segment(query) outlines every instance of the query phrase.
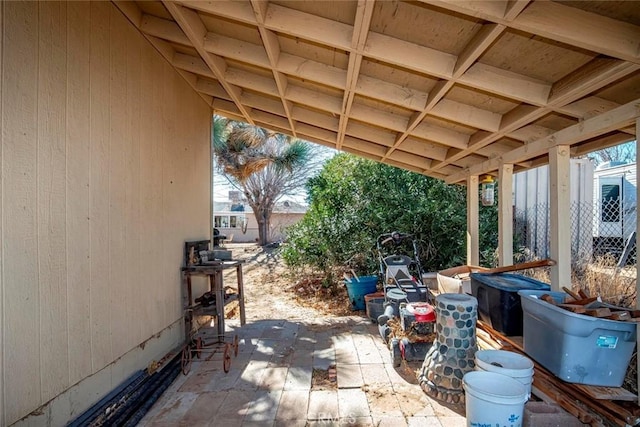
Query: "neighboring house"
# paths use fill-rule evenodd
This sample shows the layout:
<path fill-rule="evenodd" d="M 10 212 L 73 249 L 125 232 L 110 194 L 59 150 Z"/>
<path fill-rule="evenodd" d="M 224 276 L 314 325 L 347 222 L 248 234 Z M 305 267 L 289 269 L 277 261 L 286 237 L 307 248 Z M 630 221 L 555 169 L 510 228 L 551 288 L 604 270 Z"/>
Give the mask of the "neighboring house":
<path fill-rule="evenodd" d="M 636 175 L 636 164 L 623 162 L 607 162 L 597 167 L 594 173 L 594 209 L 593 228 L 594 246 L 604 251 L 619 252 L 627 240 L 636 229 L 637 223 L 636 218 L 637 210 Z"/>
<path fill-rule="evenodd" d="M 572 259 L 577 262 L 590 260 L 593 254 L 613 253 L 619 255 L 622 251 L 626 241 L 636 228 L 636 165 L 616 162 L 606 163 L 595 168 L 591 159 L 571 159 L 571 211 L 567 214 L 571 216 Z M 548 165 L 514 174 L 513 180 L 515 229 L 514 234 L 518 246 L 529 251 L 528 256 L 542 258 L 549 257 L 549 180 Z"/>
<path fill-rule="evenodd" d="M 256 242 L 258 239 L 258 224 L 254 214 L 250 206 L 240 201 L 214 201 L 214 227 L 218 229 L 221 234 L 227 236 L 227 240 L 242 243 Z M 308 206 L 292 201 L 282 201 L 277 203 L 273 211 L 270 222 L 268 241 L 273 242 L 285 239 L 284 230 L 286 227 L 296 223 L 303 217 L 307 210 Z"/>

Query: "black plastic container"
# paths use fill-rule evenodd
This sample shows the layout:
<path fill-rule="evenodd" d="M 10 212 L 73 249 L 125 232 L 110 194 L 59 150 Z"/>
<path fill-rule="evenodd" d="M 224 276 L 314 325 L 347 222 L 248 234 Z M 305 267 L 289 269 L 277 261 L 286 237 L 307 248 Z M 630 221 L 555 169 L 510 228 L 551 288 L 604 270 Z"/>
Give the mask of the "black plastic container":
<path fill-rule="evenodd" d="M 535 290 L 546 291 L 550 290 L 550 285 L 525 276 L 516 274 L 501 274 L 474 273 L 470 274 L 472 295 L 478 299 L 478 314 L 480 319 L 496 330 L 508 336 L 521 336 L 523 332 L 523 315 L 520 297 L 517 291 L 526 290 Z"/>

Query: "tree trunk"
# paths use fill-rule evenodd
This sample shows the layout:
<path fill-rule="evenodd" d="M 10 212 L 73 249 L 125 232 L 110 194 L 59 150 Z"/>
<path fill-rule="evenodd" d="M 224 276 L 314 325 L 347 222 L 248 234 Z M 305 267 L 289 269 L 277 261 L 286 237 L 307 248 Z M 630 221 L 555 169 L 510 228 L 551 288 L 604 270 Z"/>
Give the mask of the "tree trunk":
<path fill-rule="evenodd" d="M 264 246 L 269 243 L 269 233 L 270 213 L 268 209 L 259 209 L 255 212 L 258 225 L 258 231 L 259 235 L 258 239 L 258 243 L 260 246 Z"/>

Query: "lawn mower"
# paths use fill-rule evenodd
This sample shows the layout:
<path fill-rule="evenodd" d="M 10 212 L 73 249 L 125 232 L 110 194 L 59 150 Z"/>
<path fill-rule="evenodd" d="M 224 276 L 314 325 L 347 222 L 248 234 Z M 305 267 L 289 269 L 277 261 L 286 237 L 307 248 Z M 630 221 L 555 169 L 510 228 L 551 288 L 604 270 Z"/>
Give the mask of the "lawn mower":
<path fill-rule="evenodd" d="M 395 231 L 391 233 L 381 234 L 376 241 L 376 247 L 379 259 L 380 273 L 383 282 L 384 304 L 384 313 L 378 317 L 377 321 L 381 337 L 389 344 L 394 366 L 399 366 L 402 359 L 409 361 L 423 360 L 435 337 L 435 310 L 431 304 L 432 296 L 428 288 L 422 281 L 422 269 L 420 264 L 418 241 L 410 234 Z"/>

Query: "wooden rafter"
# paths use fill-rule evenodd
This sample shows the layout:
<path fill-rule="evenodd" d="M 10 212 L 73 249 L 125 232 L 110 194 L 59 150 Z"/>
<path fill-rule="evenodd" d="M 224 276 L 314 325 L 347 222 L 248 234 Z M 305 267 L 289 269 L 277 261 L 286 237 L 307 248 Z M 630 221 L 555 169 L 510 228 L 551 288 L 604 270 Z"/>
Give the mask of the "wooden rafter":
<path fill-rule="evenodd" d="M 147 2 L 115 2 L 118 7 L 212 108 L 229 117 L 268 127 L 346 151 L 365 154 L 369 158 L 449 180 L 467 173 L 468 167 L 487 164 L 567 128 L 624 106 L 640 84 L 640 15 L 604 1 L 594 0 L 584 7 L 575 2 L 568 4 L 542 0 L 480 1 L 470 0 L 426 0 L 420 3 L 390 3 L 365 0 L 273 3 L 266 0 L 174 1 L 166 0 L 151 8 Z M 631 124 L 610 135 L 592 139 L 574 149 L 572 153 L 627 138 L 636 132 Z M 516 170 L 540 164 L 540 156 L 518 159 Z M 550 58 L 546 69 L 540 64 Z M 157 13 L 163 6 L 167 12 Z"/>

